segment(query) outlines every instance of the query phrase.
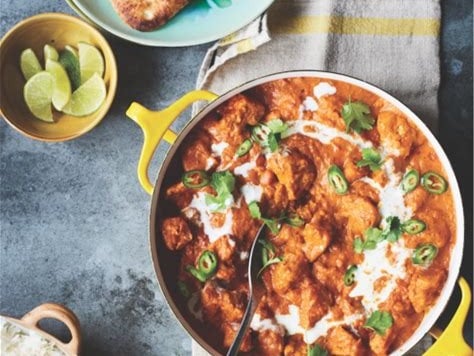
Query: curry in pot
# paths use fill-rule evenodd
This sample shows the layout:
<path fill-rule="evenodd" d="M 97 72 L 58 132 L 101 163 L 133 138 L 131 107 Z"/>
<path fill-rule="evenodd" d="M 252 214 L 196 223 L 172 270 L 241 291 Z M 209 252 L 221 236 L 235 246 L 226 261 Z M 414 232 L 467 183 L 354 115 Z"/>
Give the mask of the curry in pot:
<path fill-rule="evenodd" d="M 204 337 L 214 340 L 218 349 L 225 350 L 233 342 L 247 303 L 247 278 L 248 252 L 261 223 L 267 226 L 261 255 L 263 267 L 259 275 L 266 289 L 240 351 L 255 355 L 385 355 L 396 349 L 412 335 L 437 299 L 447 277 L 450 255 L 456 231 L 453 201 L 441 162 L 423 134 L 406 116 L 390 103 L 370 92 L 346 83 L 312 78 L 293 78 L 266 83 L 233 97 L 209 114 L 191 131 L 179 150 L 180 176 L 166 186 L 160 205 L 165 214 L 159 222 L 165 246 L 180 259 L 176 284 L 184 308 L 188 310 Z"/>

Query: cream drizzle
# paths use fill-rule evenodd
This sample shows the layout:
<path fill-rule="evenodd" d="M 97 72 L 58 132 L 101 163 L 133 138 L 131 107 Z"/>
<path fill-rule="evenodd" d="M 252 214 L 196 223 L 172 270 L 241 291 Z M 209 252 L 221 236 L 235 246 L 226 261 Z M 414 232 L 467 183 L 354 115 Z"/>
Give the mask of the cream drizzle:
<path fill-rule="evenodd" d="M 275 319 L 265 318 L 267 319 L 261 319 L 260 315 L 256 313 L 253 317 L 251 322 L 250 327 L 252 330 L 257 331 L 269 330 L 277 333 L 281 335 L 285 334 L 284 333 L 284 328 L 275 321 Z"/>
<path fill-rule="evenodd" d="M 211 148 L 213 155 L 220 157 L 224 151 L 229 145 L 227 142 L 219 142 L 221 143 L 211 145 Z"/>
<path fill-rule="evenodd" d="M 329 144 L 336 138 L 341 138 L 361 148 L 369 148 L 373 147 L 372 142 L 363 139 L 359 136 L 351 135 L 334 128 L 315 121 L 305 120 L 296 120 L 292 121 L 287 121 L 289 128 L 282 135 L 283 139 L 294 134 L 301 134 L 317 140 L 324 144 Z M 306 129 L 310 129 L 310 131 L 304 130 Z"/>
<path fill-rule="evenodd" d="M 232 209 L 229 208 L 233 203 L 233 197 L 226 202 L 226 205 L 228 208 L 225 213 L 225 220 L 222 226 L 218 227 L 214 227 L 211 222 L 212 206 L 208 206 L 205 201 L 205 197 L 207 193 L 202 192 L 198 192 L 193 198 L 189 206 L 182 210 L 185 215 L 191 209 L 195 209 L 199 212 L 200 216 L 200 220 L 202 224 L 204 233 L 208 236 L 210 243 L 214 242 L 224 235 L 231 235 L 233 232 L 233 216 Z"/>
<path fill-rule="evenodd" d="M 234 168 L 234 174 L 244 176 L 242 177 L 247 178 L 249 173 L 252 169 L 256 168 L 256 161 L 254 160 L 252 160 Z"/>
<path fill-rule="evenodd" d="M 406 248 L 401 240 L 394 243 L 390 243 L 386 241 L 379 242 L 374 250 L 368 250 L 364 251 L 364 261 L 359 265 L 355 274 L 356 283 L 349 295 L 351 297 L 362 297 L 361 301 L 367 312 L 374 312 L 382 302 L 386 301 L 397 286 L 396 279 L 402 279 L 406 276 L 405 261 L 411 256 L 411 250 Z M 375 291 L 374 286 L 375 282 L 382 277 L 386 277 L 383 288 L 379 291 Z M 393 263 L 387 258 L 387 253 L 390 248 L 395 260 Z"/>
<path fill-rule="evenodd" d="M 412 218 L 413 212 L 411 208 L 405 205 L 404 197 L 404 193 L 400 183 L 402 178 L 401 174 L 395 172 L 393 159 L 389 158 L 384 161 L 382 166 L 388 179 L 387 183 L 383 188 L 379 183 L 368 177 L 361 178 L 360 181 L 365 182 L 378 191 L 380 200 L 378 206 L 381 217 L 397 216 L 402 222 Z"/>
<path fill-rule="evenodd" d="M 302 334 L 305 343 L 310 344 L 314 343 L 319 338 L 326 335 L 331 328 L 341 325 L 349 325 L 362 318 L 362 315 L 357 314 L 344 317 L 342 320 L 333 320 L 333 314 L 330 312 L 314 324 L 314 326 L 308 329 L 304 329 L 300 324 L 299 308 L 295 305 L 289 305 L 289 314 L 276 314 L 275 318 L 279 324 L 283 326 L 289 335 Z"/>
<path fill-rule="evenodd" d="M 321 82 L 315 86 L 313 90 L 313 93 L 315 97 L 319 99 L 324 96 L 333 95 L 337 92 L 336 88 L 330 84 L 326 82 Z"/>
<path fill-rule="evenodd" d="M 254 201 L 260 202 L 263 193 L 263 189 L 259 185 L 255 185 L 250 183 L 247 183 L 241 187 L 241 192 L 243 196 L 246 203 L 248 204 Z"/>

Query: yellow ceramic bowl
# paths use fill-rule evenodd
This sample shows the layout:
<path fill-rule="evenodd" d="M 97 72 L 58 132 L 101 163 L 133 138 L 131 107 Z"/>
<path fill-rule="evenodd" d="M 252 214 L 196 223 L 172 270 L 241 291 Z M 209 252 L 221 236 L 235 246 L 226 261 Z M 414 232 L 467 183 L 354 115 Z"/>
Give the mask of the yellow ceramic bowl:
<path fill-rule="evenodd" d="M 94 28 L 82 20 L 68 15 L 56 13 L 45 13 L 25 19 L 12 28 L 3 38 L 0 43 L 0 113 L 10 125 L 26 136 L 35 139 L 45 141 L 66 141 L 77 137 L 89 131 L 97 125 L 106 114 L 112 103 L 117 88 L 117 68 L 115 58 L 111 49 L 105 38 Z M 60 51 L 67 45 L 75 46 L 81 41 L 89 43 L 97 47 L 102 52 L 105 62 L 105 73 L 104 78 L 107 90 L 107 95 L 105 101 L 95 113 L 84 117 L 74 117 L 54 111 L 55 123 L 47 123 L 35 118 L 30 112 L 23 98 L 23 89 L 25 80 L 21 72 L 19 63 L 21 51 L 31 47 L 44 67 L 43 48 L 45 44 L 50 44 Z"/>

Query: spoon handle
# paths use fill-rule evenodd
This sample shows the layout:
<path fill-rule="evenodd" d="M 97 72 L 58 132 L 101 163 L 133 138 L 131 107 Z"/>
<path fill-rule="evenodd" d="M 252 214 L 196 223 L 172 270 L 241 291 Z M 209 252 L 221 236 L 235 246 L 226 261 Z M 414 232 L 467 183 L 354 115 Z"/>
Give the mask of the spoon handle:
<path fill-rule="evenodd" d="M 238 354 L 241 344 L 250 324 L 254 314 L 256 310 L 257 303 L 255 303 L 254 299 L 250 295 L 250 299 L 244 314 L 244 316 L 237 334 L 235 338 L 226 355 L 227 356 L 235 356 Z"/>

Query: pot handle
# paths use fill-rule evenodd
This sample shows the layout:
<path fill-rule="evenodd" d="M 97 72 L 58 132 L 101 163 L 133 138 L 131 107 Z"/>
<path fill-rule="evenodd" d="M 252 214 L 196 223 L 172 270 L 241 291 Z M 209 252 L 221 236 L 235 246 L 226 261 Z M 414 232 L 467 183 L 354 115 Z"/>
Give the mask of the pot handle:
<path fill-rule="evenodd" d="M 437 356 L 441 355 L 448 356 L 473 356 L 473 351 L 469 345 L 465 341 L 463 337 L 463 328 L 465 320 L 469 311 L 469 307 L 471 302 L 471 292 L 468 284 L 465 279 L 461 277 L 458 282 L 461 292 L 461 302 L 456 312 L 448 325 L 444 331 L 434 328 L 430 331 L 431 335 L 437 339 L 437 340 L 430 349 L 425 352 L 423 356 Z"/>
<path fill-rule="evenodd" d="M 152 111 L 135 102 L 131 104 L 126 113 L 127 116 L 134 121 L 141 127 L 144 134 L 144 142 L 139 159 L 137 171 L 139 181 L 145 191 L 151 195 L 153 192 L 153 187 L 148 175 L 148 169 L 154 153 L 158 144 L 162 138 L 172 145 L 178 136 L 168 128 L 171 124 L 179 115 L 183 111 L 190 105 L 196 101 L 202 100 L 211 101 L 215 100 L 219 96 L 211 92 L 203 90 L 195 90 L 186 94 L 168 107 L 160 111 Z"/>
<path fill-rule="evenodd" d="M 49 336 L 57 343 L 71 356 L 77 356 L 80 351 L 81 336 L 80 331 L 80 324 L 78 319 L 72 311 L 66 307 L 55 303 L 47 303 L 39 306 L 23 316 L 21 322 L 32 329 L 43 331 L 38 327 L 38 323 L 43 319 L 48 318 L 53 318 L 65 324 L 68 328 L 71 334 L 71 339 L 68 343 L 64 343 L 51 335 Z"/>

